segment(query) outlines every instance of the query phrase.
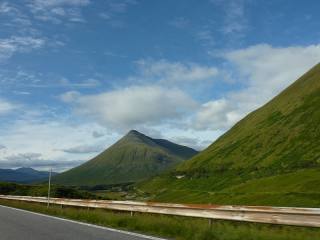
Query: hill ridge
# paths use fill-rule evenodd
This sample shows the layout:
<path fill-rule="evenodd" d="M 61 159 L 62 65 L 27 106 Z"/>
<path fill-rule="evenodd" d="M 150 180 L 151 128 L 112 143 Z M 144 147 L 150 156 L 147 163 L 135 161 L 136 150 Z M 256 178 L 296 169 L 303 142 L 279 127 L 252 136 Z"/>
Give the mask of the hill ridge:
<path fill-rule="evenodd" d="M 27 183 L 30 183 L 47 179 L 49 175 L 49 172 L 45 171 L 39 171 L 29 167 L 20 167 L 22 168 L 12 169 L 0 169 L 0 181 L 5 182 Z M 58 174 L 54 172 L 51 174 L 55 175 Z"/>

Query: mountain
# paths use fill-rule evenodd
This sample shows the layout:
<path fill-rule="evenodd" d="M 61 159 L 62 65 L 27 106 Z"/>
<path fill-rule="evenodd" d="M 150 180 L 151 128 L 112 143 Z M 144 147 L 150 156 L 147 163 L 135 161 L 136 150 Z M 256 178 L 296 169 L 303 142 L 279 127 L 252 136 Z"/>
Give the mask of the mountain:
<path fill-rule="evenodd" d="M 43 171 L 38 171 L 31 168 L 19 168 L 15 170 L 11 169 L 0 169 L 0 182 L 10 182 L 25 183 L 29 183 L 47 179 L 49 175 L 49 172 Z M 52 175 L 53 175 L 57 174 L 53 172 Z"/>
<path fill-rule="evenodd" d="M 193 157 L 198 152 L 190 148 L 173 143 L 163 139 L 154 139 L 147 136 L 134 130 L 133 130 L 109 148 L 91 160 L 75 168 L 60 174 L 53 178 L 53 182 L 55 183 L 67 185 L 81 185 L 86 186 L 99 185 L 103 185 L 134 182 L 142 180 L 160 173 L 172 167 L 186 159 Z"/>
<path fill-rule="evenodd" d="M 224 204 L 256 204 L 273 205 L 320 206 L 320 87 L 320 64 L 318 64 L 268 103 L 249 114 L 207 148 L 191 159 L 180 164 L 170 172 L 138 186 L 143 191 L 154 200 L 160 201 L 193 202 L 208 202 Z"/>

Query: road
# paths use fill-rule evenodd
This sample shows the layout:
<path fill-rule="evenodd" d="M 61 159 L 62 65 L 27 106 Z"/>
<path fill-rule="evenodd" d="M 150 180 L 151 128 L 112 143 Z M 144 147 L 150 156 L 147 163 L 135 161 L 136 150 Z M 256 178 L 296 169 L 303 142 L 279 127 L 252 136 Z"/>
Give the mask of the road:
<path fill-rule="evenodd" d="M 160 238 L 150 237 L 138 234 L 111 229 L 88 224 L 81 223 L 49 216 L 12 208 L 5 207 L 0 205 L 0 239 L 3 240 L 161 240 Z"/>

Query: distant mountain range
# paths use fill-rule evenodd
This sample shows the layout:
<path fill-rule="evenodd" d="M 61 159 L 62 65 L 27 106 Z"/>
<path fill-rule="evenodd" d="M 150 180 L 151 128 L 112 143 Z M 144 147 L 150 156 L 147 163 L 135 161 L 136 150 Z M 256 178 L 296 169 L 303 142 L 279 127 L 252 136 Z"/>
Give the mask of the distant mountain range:
<path fill-rule="evenodd" d="M 188 147 L 182 146 L 163 139 L 153 139 L 137 131 L 133 130 L 126 135 L 112 146 L 91 160 L 77 167 L 63 173 L 56 175 L 53 179 L 54 183 L 66 185 L 79 185 L 84 186 L 103 185 L 123 183 L 136 182 L 154 176 L 175 166 L 183 161 L 192 157 L 198 153 L 197 151 Z"/>
<path fill-rule="evenodd" d="M 320 73 L 320 64 L 318 64 L 276 97 L 262 107 L 249 114 L 206 149 L 191 159 L 183 162 L 178 165 L 170 172 L 140 185 L 140 192 L 154 196 L 153 200 L 159 201 L 182 202 L 207 202 L 227 204 L 291 205 L 300 206 L 320 206 Z"/>
<path fill-rule="evenodd" d="M 7 182 L 26 183 L 30 183 L 47 179 L 49 175 L 49 172 L 43 171 L 38 171 L 34 169 L 30 168 L 19 168 L 14 170 L 12 169 L 0 169 L 0 182 Z M 52 174 L 53 176 L 57 174 L 53 172 Z"/>

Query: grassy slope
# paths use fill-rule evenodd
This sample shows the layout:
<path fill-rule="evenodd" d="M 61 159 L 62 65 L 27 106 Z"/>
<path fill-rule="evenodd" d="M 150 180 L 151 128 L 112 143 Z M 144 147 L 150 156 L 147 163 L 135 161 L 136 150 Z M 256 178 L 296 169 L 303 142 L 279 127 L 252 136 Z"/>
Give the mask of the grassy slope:
<path fill-rule="evenodd" d="M 213 226 L 210 227 L 207 219 L 200 219 L 149 214 L 136 214 L 131 218 L 130 213 L 120 212 L 115 212 L 98 209 L 89 211 L 85 209 L 68 207 L 52 206 L 49 209 L 44 205 L 33 203 L 26 203 L 11 201 L 0 200 L 0 204 L 33 211 L 95 224 L 105 226 L 128 230 L 166 237 L 170 239 L 185 240 L 271 240 L 309 240 L 320 239 L 320 230 L 316 228 L 310 228 L 286 226 L 281 226 L 265 224 L 244 223 L 240 222 L 214 221 Z"/>
<path fill-rule="evenodd" d="M 150 138 L 136 131 L 130 131 L 127 135 L 105 151 L 93 159 L 80 166 L 59 175 L 53 178 L 53 182 L 61 184 L 72 185 L 88 185 L 109 184 L 133 182 L 152 176 L 174 166 L 184 160 L 193 156 L 197 153 L 195 150 L 169 142 L 169 141 Z"/>
<path fill-rule="evenodd" d="M 283 205 L 297 205 L 320 206 L 319 196 L 320 168 L 320 65 L 317 65 L 288 88 L 263 107 L 251 113 L 239 122 L 230 130 L 205 150 L 193 158 L 178 165 L 175 170 L 138 186 L 141 190 L 150 194 L 154 199 L 164 201 L 213 202 L 217 203 Z M 175 175 L 185 175 L 184 179 L 176 179 Z"/>

